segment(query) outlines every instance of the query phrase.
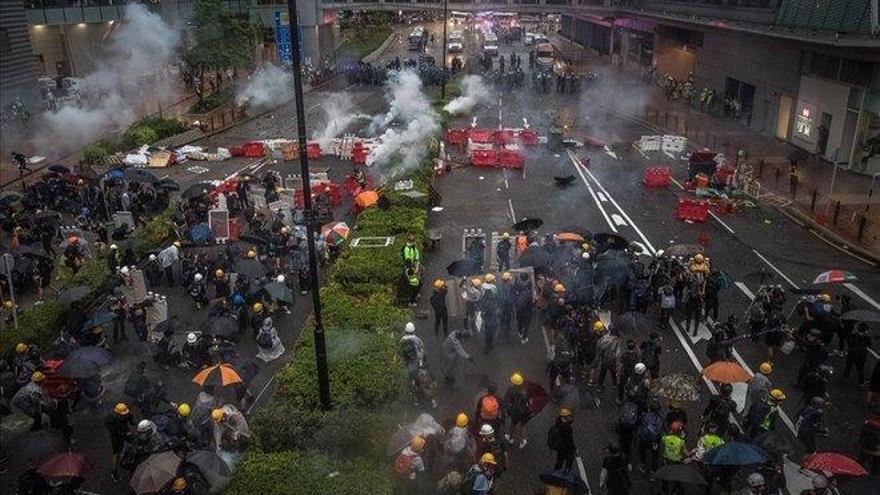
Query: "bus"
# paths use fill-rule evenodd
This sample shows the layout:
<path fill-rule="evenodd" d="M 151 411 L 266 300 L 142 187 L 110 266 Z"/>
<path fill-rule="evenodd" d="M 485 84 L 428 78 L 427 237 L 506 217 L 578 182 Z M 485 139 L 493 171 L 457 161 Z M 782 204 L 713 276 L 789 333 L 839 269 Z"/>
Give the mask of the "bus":
<path fill-rule="evenodd" d="M 449 19 L 455 24 L 460 24 L 465 23 L 470 19 L 470 14 L 465 12 L 456 11 L 452 11 L 449 15 Z"/>
<path fill-rule="evenodd" d="M 483 54 L 490 56 L 494 56 L 498 55 L 498 39 L 496 35 L 492 32 L 488 32 L 484 34 L 483 41 Z"/>
<path fill-rule="evenodd" d="M 554 49 L 551 43 L 545 42 L 535 44 L 535 62 L 538 67 L 552 68 L 554 60 Z"/>
<path fill-rule="evenodd" d="M 428 35 L 426 30 L 421 26 L 416 26 L 413 30 L 408 37 L 409 47 L 410 50 L 420 50 L 427 44 L 428 40 Z"/>

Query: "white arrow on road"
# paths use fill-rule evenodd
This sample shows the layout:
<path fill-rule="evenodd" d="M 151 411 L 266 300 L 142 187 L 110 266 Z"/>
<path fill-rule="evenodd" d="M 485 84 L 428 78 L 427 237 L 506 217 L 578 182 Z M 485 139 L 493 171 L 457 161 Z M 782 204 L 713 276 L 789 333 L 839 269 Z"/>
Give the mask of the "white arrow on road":
<path fill-rule="evenodd" d="M 612 213 L 611 216 L 614 222 L 617 226 L 625 226 L 626 224 L 625 220 L 618 214 Z"/>
<path fill-rule="evenodd" d="M 697 326 L 697 333 L 695 337 L 689 330 L 687 333 L 690 341 L 695 344 L 702 340 L 706 340 L 708 341 L 711 337 L 711 333 L 707 326 L 701 322 Z"/>
<path fill-rule="evenodd" d="M 527 120 L 527 118 L 523 117 L 523 124 L 525 129 L 527 129 L 529 128 L 529 124 Z"/>
<path fill-rule="evenodd" d="M 607 154 L 615 159 L 619 159 L 615 152 L 611 150 L 608 146 L 604 146 L 604 149 L 606 153 Z"/>
<path fill-rule="evenodd" d="M 475 116 L 474 115 L 471 125 L 472 128 L 475 128 L 477 124 L 477 117 Z"/>

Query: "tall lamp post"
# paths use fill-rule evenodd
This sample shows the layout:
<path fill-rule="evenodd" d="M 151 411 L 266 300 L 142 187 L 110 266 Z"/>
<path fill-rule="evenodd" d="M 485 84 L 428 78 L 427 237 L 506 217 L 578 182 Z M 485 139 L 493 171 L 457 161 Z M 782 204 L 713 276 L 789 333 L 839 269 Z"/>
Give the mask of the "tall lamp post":
<path fill-rule="evenodd" d="M 331 406 L 328 366 L 324 328 L 322 321 L 320 295 L 318 285 L 318 274 L 314 224 L 315 218 L 313 209 L 308 161 L 305 117 L 301 71 L 301 50 L 298 29 L 298 19 L 296 7 L 296 0 L 287 0 L 289 18 L 293 74 L 298 137 L 299 155 L 301 170 L 305 219 L 310 270 L 310 281 L 312 289 L 313 311 L 315 323 L 314 329 L 315 353 L 320 402 L 323 409 L 328 410 Z"/>
<path fill-rule="evenodd" d="M 447 66 L 446 62 L 447 34 L 448 12 L 448 0 L 444 0 L 443 30 L 442 45 L 442 66 L 445 73 Z M 441 99 L 445 99 L 446 87 L 446 76 L 445 74 L 442 80 L 441 91 Z"/>

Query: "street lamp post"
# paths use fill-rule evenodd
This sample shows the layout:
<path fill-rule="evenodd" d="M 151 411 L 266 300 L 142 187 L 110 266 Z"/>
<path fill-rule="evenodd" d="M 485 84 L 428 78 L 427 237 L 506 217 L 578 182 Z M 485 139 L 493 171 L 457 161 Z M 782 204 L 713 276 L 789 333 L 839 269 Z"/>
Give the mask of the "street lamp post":
<path fill-rule="evenodd" d="M 442 65 L 444 72 L 444 76 L 442 80 L 441 89 L 441 99 L 445 99 L 446 87 L 446 77 L 445 71 L 447 67 L 446 60 L 446 51 L 447 43 L 446 39 L 447 35 L 448 11 L 448 0 L 444 0 L 443 30 L 442 45 Z"/>
<path fill-rule="evenodd" d="M 306 129 L 301 70 L 301 51 L 298 27 L 298 19 L 296 7 L 296 0 L 287 0 L 289 18 L 293 74 L 299 151 L 302 181 L 304 209 L 310 270 L 310 282 L 312 290 L 314 325 L 315 354 L 319 392 L 321 406 L 325 411 L 331 407 L 331 401 L 325 335 L 322 321 L 320 296 L 318 282 L 317 256 L 314 236 L 315 232 L 314 224 L 315 218 L 312 203 L 310 179 L 308 162 Z"/>

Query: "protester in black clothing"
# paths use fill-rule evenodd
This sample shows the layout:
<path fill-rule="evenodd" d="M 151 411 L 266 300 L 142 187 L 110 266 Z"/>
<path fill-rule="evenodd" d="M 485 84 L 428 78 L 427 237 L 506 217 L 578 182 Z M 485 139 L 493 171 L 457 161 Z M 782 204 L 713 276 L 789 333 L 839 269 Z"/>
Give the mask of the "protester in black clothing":
<path fill-rule="evenodd" d="M 843 378 L 848 378 L 850 373 L 851 369 L 855 369 L 859 386 L 864 388 L 865 384 L 865 365 L 869 351 L 872 346 L 872 340 L 869 334 L 869 326 L 863 322 L 858 324 L 848 338 L 848 350 L 846 358 L 846 362 L 843 374 Z"/>
<path fill-rule="evenodd" d="M 433 291 L 430 298 L 430 303 L 434 313 L 434 333 L 435 337 L 439 337 L 439 331 L 442 323 L 444 337 L 448 335 L 448 312 L 446 300 L 448 290 L 444 281 L 438 278 L 433 285 Z"/>
<path fill-rule="evenodd" d="M 518 333 L 523 344 L 529 342 L 529 332 L 531 325 L 532 315 L 534 302 L 532 288 L 528 274 L 522 273 L 519 278 L 514 287 L 515 299 L 515 307 Z"/>
<path fill-rule="evenodd" d="M 573 412 L 568 407 L 562 407 L 557 418 L 555 423 L 548 432 L 548 445 L 550 449 L 555 451 L 557 456 L 554 469 L 565 469 L 571 471 L 577 452 L 577 448 L 574 441 L 572 428 Z"/>
<path fill-rule="evenodd" d="M 603 459 L 599 485 L 601 488 L 607 488 L 608 495 L 628 495 L 630 492 L 631 484 L 629 474 L 631 470 L 630 463 L 626 455 L 617 445 L 611 444 L 608 448 L 608 455 Z"/>
<path fill-rule="evenodd" d="M 70 423 L 69 416 L 73 408 L 73 404 L 69 397 L 69 390 L 63 383 L 56 391 L 56 398 L 47 404 L 47 410 L 50 421 L 50 428 L 61 431 L 65 445 L 71 446 L 73 429 Z"/>
<path fill-rule="evenodd" d="M 123 403 L 118 403 L 110 414 L 106 418 L 104 424 L 108 431 L 111 442 L 113 457 L 113 470 L 111 474 L 111 480 L 118 483 L 119 477 L 118 469 L 119 467 L 120 455 L 125 444 L 131 436 L 134 425 L 134 420 L 127 405 Z"/>

